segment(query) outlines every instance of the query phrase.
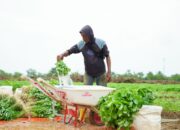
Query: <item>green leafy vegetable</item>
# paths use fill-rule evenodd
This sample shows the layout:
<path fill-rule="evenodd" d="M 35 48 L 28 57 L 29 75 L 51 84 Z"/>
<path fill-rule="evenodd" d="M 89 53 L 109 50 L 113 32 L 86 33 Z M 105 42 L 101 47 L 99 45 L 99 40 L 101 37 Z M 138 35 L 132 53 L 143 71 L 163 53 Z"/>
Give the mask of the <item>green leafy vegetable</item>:
<path fill-rule="evenodd" d="M 15 119 L 19 117 L 24 114 L 23 106 L 17 102 L 15 98 L 8 95 L 0 94 L 0 120 L 10 120 Z"/>
<path fill-rule="evenodd" d="M 52 117 L 56 116 L 54 114 L 58 113 L 61 109 L 62 107 L 60 103 L 55 103 L 55 113 L 53 112 L 52 105 L 52 99 L 51 99 L 45 95 L 40 91 L 36 88 L 33 87 L 33 89 L 32 87 L 28 93 L 29 98 L 33 100 L 34 102 L 31 106 L 31 112 L 33 116 L 38 117 Z"/>
<path fill-rule="evenodd" d="M 64 76 L 68 74 L 70 72 L 70 68 L 68 68 L 66 64 L 62 61 L 58 61 L 56 64 L 56 68 L 57 72 L 60 76 Z"/>
<path fill-rule="evenodd" d="M 142 106 L 144 104 L 148 104 L 152 102 L 154 98 L 153 93 L 149 90 L 145 88 L 137 90 L 119 90 L 104 97 L 100 98 L 98 105 L 99 113 L 103 122 L 104 122 L 106 126 L 111 126 L 111 127 L 120 129 L 121 128 L 130 129 L 130 125 L 132 124 L 134 116 L 139 110 Z"/>

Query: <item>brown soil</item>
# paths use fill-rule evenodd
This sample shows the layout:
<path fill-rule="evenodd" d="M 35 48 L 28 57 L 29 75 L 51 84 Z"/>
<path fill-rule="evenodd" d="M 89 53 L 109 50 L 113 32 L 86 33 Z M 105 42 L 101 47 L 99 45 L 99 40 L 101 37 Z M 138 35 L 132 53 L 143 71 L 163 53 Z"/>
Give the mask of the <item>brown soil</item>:
<path fill-rule="evenodd" d="M 161 130 L 180 130 L 180 120 L 173 120 L 166 122 L 162 122 L 161 125 Z"/>
<path fill-rule="evenodd" d="M 87 123 L 83 125 L 80 127 L 75 127 L 71 125 L 67 125 L 62 122 L 50 121 L 37 122 L 29 121 L 10 121 L 7 123 L 1 123 L 0 126 L 0 130 L 113 130 L 103 126 L 97 126 L 91 125 Z M 160 130 L 180 130 L 180 119 L 179 121 L 175 121 L 165 122 L 163 123 L 162 121 L 162 129 Z"/>
<path fill-rule="evenodd" d="M 38 122 L 22 121 L 17 121 L 19 122 L 14 121 L 12 122 L 5 123 L 0 125 L 0 130 L 111 130 L 109 129 L 104 126 L 98 127 L 99 126 L 94 126 L 89 124 L 85 124 L 80 127 L 76 127 L 76 128 L 72 125 L 67 125 L 62 122 L 50 121 Z"/>
<path fill-rule="evenodd" d="M 103 126 L 95 126 L 88 123 L 86 123 L 79 127 L 76 127 L 76 128 L 72 125 L 68 124 L 64 124 L 62 120 L 57 122 L 57 121 L 46 119 L 34 119 L 32 118 L 31 120 L 25 119 L 19 119 L 12 121 L 0 121 L 0 130 L 113 130 Z M 161 130 L 180 130 L 180 112 L 164 112 L 163 111 L 162 116 Z"/>
<path fill-rule="evenodd" d="M 161 128 L 163 130 L 180 130 L 180 112 L 165 112 L 163 111 L 161 116 L 163 116 L 161 117 L 165 120 L 163 121 L 162 119 Z"/>
<path fill-rule="evenodd" d="M 163 110 L 162 115 L 161 113 L 162 118 L 169 119 L 180 119 L 180 112 L 164 112 Z"/>

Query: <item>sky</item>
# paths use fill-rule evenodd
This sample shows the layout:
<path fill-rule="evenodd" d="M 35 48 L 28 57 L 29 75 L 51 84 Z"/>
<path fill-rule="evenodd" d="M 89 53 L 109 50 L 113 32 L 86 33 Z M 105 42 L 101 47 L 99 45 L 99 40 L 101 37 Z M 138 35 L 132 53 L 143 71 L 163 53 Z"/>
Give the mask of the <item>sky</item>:
<path fill-rule="evenodd" d="M 150 71 L 154 73 L 161 71 L 166 75 L 170 75 L 180 73 L 180 62 L 179 58 L 180 54 L 180 0 L 0 0 L 0 69 L 11 73 L 16 72 L 26 73 L 27 70 L 31 68 L 43 73 L 47 73 L 52 67 L 55 67 L 56 60 L 56 56 L 76 44 L 82 39 L 79 32 L 82 27 L 89 24 L 93 29 L 95 37 L 105 40 L 110 52 L 112 63 L 112 71 L 120 74 L 125 73 L 128 69 L 135 73 L 140 72 L 146 73 Z M 64 59 L 64 62 L 70 67 L 72 72 L 84 73 L 84 63 L 82 54 L 74 54 Z"/>

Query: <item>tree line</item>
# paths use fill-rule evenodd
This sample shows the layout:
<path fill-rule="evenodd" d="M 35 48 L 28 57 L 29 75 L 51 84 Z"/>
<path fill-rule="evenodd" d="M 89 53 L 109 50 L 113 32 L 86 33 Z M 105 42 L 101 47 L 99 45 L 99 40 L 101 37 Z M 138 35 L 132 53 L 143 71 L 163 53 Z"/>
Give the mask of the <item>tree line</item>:
<path fill-rule="evenodd" d="M 129 70 L 126 71 L 126 72 L 122 74 L 117 74 L 119 73 L 112 72 L 112 77 L 111 82 L 121 83 L 123 82 L 128 83 L 143 82 L 147 82 L 154 83 L 152 82 L 169 83 L 180 83 L 180 74 L 174 74 L 170 76 L 167 76 L 160 71 L 156 72 L 158 73 L 149 72 L 146 74 L 145 74 L 142 72 L 137 72 L 139 73 L 132 72 Z M 36 79 L 37 77 L 41 77 L 47 80 L 51 80 L 52 79 L 57 80 L 58 78 L 57 73 L 55 68 L 51 68 L 47 73 L 41 73 L 37 71 L 34 69 L 29 69 L 26 71 L 26 75 L 32 78 Z M 20 76 L 23 75 L 19 72 L 17 72 L 11 73 L 7 72 L 1 69 L 0 70 L 0 80 L 21 80 Z M 74 72 L 70 74 L 71 77 L 74 82 L 83 82 L 83 74 L 81 74 L 77 72 Z"/>

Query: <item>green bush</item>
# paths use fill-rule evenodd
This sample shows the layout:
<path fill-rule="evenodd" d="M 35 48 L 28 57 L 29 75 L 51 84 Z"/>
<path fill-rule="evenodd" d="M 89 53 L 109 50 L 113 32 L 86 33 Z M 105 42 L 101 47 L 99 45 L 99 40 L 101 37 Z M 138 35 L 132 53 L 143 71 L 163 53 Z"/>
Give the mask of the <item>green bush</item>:
<path fill-rule="evenodd" d="M 0 94 L 0 120 L 10 120 L 15 119 L 23 115 L 24 113 L 23 106 L 17 102 L 15 98 L 8 95 L 2 94 Z"/>

